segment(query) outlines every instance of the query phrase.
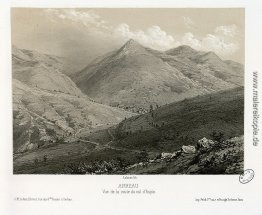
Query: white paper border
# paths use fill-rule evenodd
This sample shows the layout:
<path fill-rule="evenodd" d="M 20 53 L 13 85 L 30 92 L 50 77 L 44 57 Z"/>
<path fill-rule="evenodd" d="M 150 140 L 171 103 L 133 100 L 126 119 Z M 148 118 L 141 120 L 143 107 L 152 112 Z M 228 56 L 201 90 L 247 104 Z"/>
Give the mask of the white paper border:
<path fill-rule="evenodd" d="M 252 114 L 251 110 L 252 98 L 252 72 L 256 70 L 262 75 L 262 58 L 261 54 L 262 46 L 262 6 L 261 1 L 232 1 L 228 0 L 220 1 L 195 0 L 187 1 L 130 1 L 103 0 L 97 1 L 62 1 L 56 0 L 48 1 L 32 1 L 19 0 L 10 2 L 1 3 L 0 12 L 0 60 L 0 117 L 1 121 L 0 140 L 1 185 L 0 194 L 1 203 L 4 203 L 3 215 L 23 215 L 70 214 L 100 214 L 166 214 L 231 214 L 262 214 L 261 194 L 262 188 L 261 184 L 262 178 L 261 164 L 262 159 L 261 144 L 257 147 L 252 146 Z M 249 183 L 244 185 L 238 182 L 238 175 L 200 176 L 181 175 L 167 176 L 163 175 L 157 176 L 145 176 L 139 175 L 137 180 L 133 181 L 142 187 L 153 188 L 157 193 L 151 196 L 147 195 L 107 196 L 102 194 L 102 188 L 115 188 L 119 183 L 126 182 L 121 176 L 77 176 L 69 175 L 65 176 L 57 175 L 12 175 L 12 131 L 11 68 L 10 6 L 15 7 L 79 7 L 94 8 L 98 7 L 119 8 L 125 7 L 166 8 L 172 7 L 177 8 L 245 8 L 246 19 L 245 78 L 245 168 L 252 168 L 255 172 L 255 178 Z M 13 200 L 17 196 L 30 197 L 39 196 L 70 197 L 74 200 L 70 203 L 63 202 L 57 203 L 51 202 L 47 203 L 39 202 L 17 202 Z M 193 200 L 198 197 L 231 198 L 244 198 L 244 203 L 224 202 L 217 203 L 207 202 L 198 203 Z M 261 100 L 261 83 L 259 91 Z"/>

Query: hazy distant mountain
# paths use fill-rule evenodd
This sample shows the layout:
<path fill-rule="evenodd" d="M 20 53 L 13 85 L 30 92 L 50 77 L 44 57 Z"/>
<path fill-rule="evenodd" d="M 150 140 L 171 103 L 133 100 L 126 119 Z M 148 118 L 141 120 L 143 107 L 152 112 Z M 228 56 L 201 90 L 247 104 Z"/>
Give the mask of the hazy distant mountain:
<path fill-rule="evenodd" d="M 177 48 L 167 51 L 167 54 L 174 56 L 176 56 L 182 60 L 190 60 L 196 67 L 200 67 L 200 69 L 204 69 L 206 73 L 211 75 L 217 78 L 230 83 L 235 84 L 239 86 L 243 86 L 244 72 L 243 64 L 242 66 L 241 64 L 231 61 L 224 61 L 217 56 L 214 52 L 198 52 L 187 46 L 181 46 Z M 180 53 L 176 53 L 179 49 Z"/>
<path fill-rule="evenodd" d="M 57 92 L 61 92 L 79 96 L 82 94 L 73 81 L 69 77 L 62 73 L 64 66 L 64 59 L 59 57 L 39 53 L 34 51 L 19 49 L 13 46 L 12 50 L 13 78 L 17 79 L 31 87 L 35 87 L 46 90 Z"/>
<path fill-rule="evenodd" d="M 59 143 L 66 141 L 71 141 L 70 138 L 82 128 L 87 129 L 109 124 L 116 124 L 126 117 L 133 115 L 120 109 L 110 107 L 96 103 L 91 100 L 78 89 L 74 82 L 60 71 L 63 66 L 61 60 L 57 57 L 41 54 L 34 51 L 21 50 L 14 47 L 12 56 L 13 60 L 13 102 L 14 152 L 23 152 L 29 150 L 33 150 L 37 148 Z"/>
<path fill-rule="evenodd" d="M 187 46 L 183 46 L 163 52 L 145 48 L 134 40 L 130 40 L 119 49 L 109 53 L 95 60 L 80 72 L 76 73 L 73 79 L 82 91 L 95 100 L 114 106 L 126 107 L 132 110 L 139 110 L 140 107 L 148 109 L 150 104 L 157 105 L 161 105 L 204 94 L 232 88 L 243 85 L 243 78 L 244 74 L 242 65 L 236 63 L 221 60 L 215 53 L 209 52 L 199 52 Z"/>

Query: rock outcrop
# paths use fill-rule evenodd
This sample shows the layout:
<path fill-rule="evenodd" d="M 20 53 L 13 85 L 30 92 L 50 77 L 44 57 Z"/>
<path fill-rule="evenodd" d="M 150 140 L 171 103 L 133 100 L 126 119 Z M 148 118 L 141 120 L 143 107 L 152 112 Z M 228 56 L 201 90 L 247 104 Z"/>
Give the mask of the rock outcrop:
<path fill-rule="evenodd" d="M 161 159 L 156 159 L 143 165 L 130 168 L 126 171 L 123 171 L 126 173 L 135 174 L 240 174 L 243 172 L 244 152 L 243 142 L 244 140 L 243 136 L 237 137 L 221 142 L 217 142 L 203 138 L 197 142 L 201 143 L 201 147 L 196 149 L 194 146 L 182 146 L 182 149 L 176 152 L 172 153 L 162 153 Z"/>

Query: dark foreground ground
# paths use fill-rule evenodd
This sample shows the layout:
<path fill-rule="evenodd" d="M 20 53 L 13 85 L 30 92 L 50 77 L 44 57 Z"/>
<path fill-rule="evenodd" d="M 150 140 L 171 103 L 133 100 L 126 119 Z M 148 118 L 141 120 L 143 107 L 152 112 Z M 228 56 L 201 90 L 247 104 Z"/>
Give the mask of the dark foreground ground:
<path fill-rule="evenodd" d="M 78 143 L 77 151 L 74 151 L 71 144 L 44 149 L 36 152 L 37 156 L 31 153 L 15 159 L 14 164 L 14 174 L 241 174 L 243 171 L 244 157 L 243 136 L 223 141 L 205 147 L 201 146 L 197 147 L 195 152 L 186 152 L 181 149 L 171 153 L 166 153 L 139 151 L 106 147 L 95 148 L 94 146 L 83 143 Z M 48 153 L 50 156 L 45 160 L 44 155 Z M 43 158 L 35 161 L 34 156 Z M 67 146 L 71 153 L 67 153 L 65 149 Z M 52 152 L 57 155 L 52 157 Z"/>

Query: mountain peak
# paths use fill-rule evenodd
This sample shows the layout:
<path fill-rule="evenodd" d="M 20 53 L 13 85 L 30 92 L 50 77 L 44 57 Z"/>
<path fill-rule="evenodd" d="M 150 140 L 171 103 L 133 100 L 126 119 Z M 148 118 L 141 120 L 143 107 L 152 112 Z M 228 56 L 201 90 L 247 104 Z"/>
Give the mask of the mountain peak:
<path fill-rule="evenodd" d="M 133 49 L 142 48 L 140 47 L 144 48 L 142 45 L 133 39 L 131 39 L 127 41 L 122 47 L 122 48 L 129 49 Z"/>
<path fill-rule="evenodd" d="M 176 48 L 178 50 L 190 51 L 194 51 L 194 49 L 187 45 L 182 45 Z"/>
<path fill-rule="evenodd" d="M 214 52 L 210 51 L 208 52 L 206 52 L 205 56 L 211 57 L 214 58 L 219 58 Z"/>
<path fill-rule="evenodd" d="M 129 39 L 125 44 L 126 45 L 140 45 L 138 42 L 133 39 Z"/>
<path fill-rule="evenodd" d="M 206 60 L 211 61 L 222 61 L 220 57 L 215 54 L 214 52 L 210 51 L 208 52 L 207 52 L 201 56 L 201 60 L 204 61 L 208 61 Z"/>
<path fill-rule="evenodd" d="M 127 54 L 138 53 L 144 52 L 146 51 L 145 47 L 144 47 L 139 43 L 133 39 L 128 40 L 119 50 L 119 53 L 123 54 Z"/>
<path fill-rule="evenodd" d="M 177 47 L 166 51 L 166 53 L 171 55 L 190 54 L 192 54 L 198 52 L 189 46 L 187 45 L 182 45 Z"/>

